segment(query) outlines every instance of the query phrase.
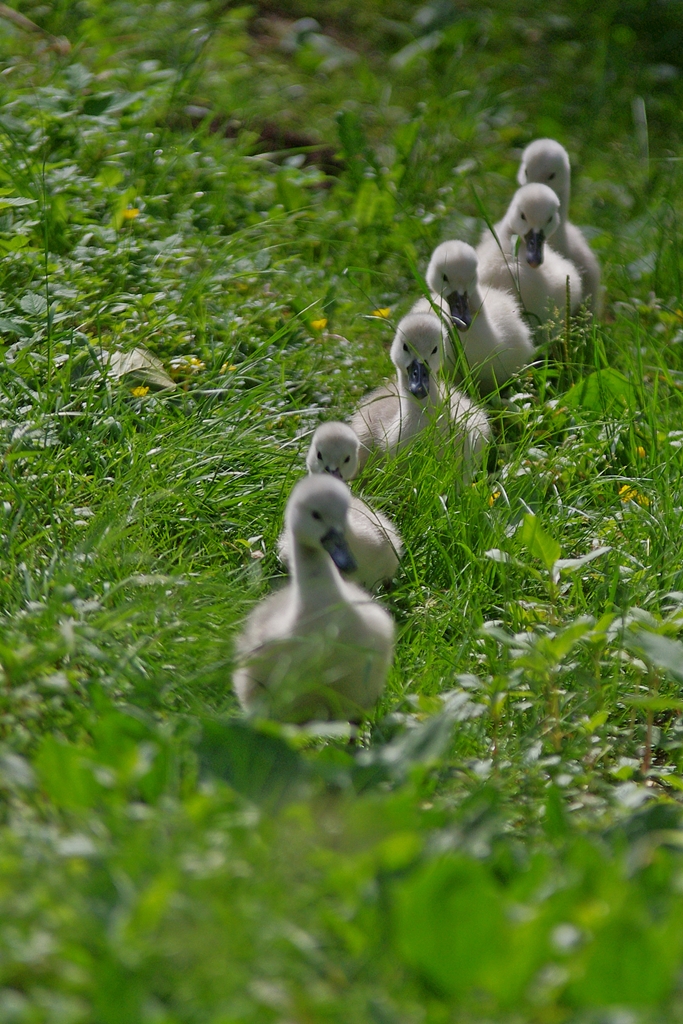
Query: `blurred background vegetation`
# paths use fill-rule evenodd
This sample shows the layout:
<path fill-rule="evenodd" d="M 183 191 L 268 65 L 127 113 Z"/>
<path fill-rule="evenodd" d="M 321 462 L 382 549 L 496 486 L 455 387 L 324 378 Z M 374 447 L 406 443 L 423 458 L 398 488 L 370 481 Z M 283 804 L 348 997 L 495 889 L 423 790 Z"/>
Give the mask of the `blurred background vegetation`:
<path fill-rule="evenodd" d="M 384 1024 L 638 1024 L 683 1021 L 681 895 L 683 504 L 683 290 L 680 255 L 683 2 L 415 3 L 391 0 L 262 3 L 27 0 L 15 6 L 34 27 L 0 14 L 0 452 L 0 1024 L 307 1024 L 314 1021 Z M 560 139 L 573 164 L 572 218 L 584 227 L 603 264 L 607 298 L 604 324 L 574 323 L 567 367 L 546 360 L 522 379 L 509 413 L 497 415 L 489 469 L 463 494 L 454 468 L 428 449 L 361 482 L 364 493 L 398 520 L 409 550 L 395 588 L 383 597 L 397 620 L 400 641 L 386 696 L 353 746 L 344 731 L 245 725 L 231 696 L 232 638 L 242 617 L 280 573 L 272 550 L 311 429 L 323 417 L 346 416 L 389 369 L 387 350 L 396 322 L 413 302 L 430 249 L 445 237 L 478 238 L 482 202 L 494 220 L 508 204 L 522 147 L 541 134 Z"/>

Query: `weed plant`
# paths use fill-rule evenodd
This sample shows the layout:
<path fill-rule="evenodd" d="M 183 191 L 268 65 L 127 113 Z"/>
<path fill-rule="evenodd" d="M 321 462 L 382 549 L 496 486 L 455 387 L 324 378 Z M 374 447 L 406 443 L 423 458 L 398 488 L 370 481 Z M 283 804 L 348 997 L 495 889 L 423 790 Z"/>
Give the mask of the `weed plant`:
<path fill-rule="evenodd" d="M 0 289 L 2 474 L 0 478 L 0 1024 L 284 1024 L 288 1022 L 634 1024 L 682 1021 L 683 611 L 681 185 L 681 32 L 676 3 L 476 5 L 375 0 L 362 4 L 195 4 L 82 0 L 20 6 L 44 31 L 71 41 L 68 54 L 0 19 Z M 245 613 L 283 577 L 274 553 L 287 495 L 302 471 L 310 433 L 323 418 L 345 418 L 392 368 L 387 353 L 396 324 L 425 286 L 421 276 L 433 245 L 450 236 L 472 241 L 508 204 L 520 148 L 544 133 L 560 138 L 573 156 L 572 219 L 585 226 L 603 265 L 607 299 L 603 321 L 559 316 L 538 338 L 539 361 L 493 404 L 489 462 L 467 488 L 449 459 L 436 460 L 429 437 L 359 481 L 357 490 L 397 521 L 407 546 L 398 580 L 381 598 L 398 622 L 398 649 L 384 698 L 356 738 L 342 725 L 296 728 L 244 721 L 230 688 L 234 636 Z"/>

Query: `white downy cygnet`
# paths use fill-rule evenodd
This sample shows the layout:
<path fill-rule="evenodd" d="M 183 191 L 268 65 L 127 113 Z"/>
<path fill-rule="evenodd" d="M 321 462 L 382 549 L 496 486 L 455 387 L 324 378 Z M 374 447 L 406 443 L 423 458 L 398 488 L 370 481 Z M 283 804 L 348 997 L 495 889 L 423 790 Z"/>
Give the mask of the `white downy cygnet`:
<path fill-rule="evenodd" d="M 600 266 L 598 260 L 580 229 L 568 220 L 571 177 L 569 156 L 561 144 L 551 139 L 538 139 L 529 144 L 524 151 L 518 173 L 518 182 L 522 185 L 533 182 L 545 184 L 556 193 L 560 201 L 560 224 L 553 236 L 553 248 L 574 263 L 581 275 L 584 299 L 596 313 L 600 312 L 602 295 Z"/>
<path fill-rule="evenodd" d="M 560 202 L 555 193 L 546 185 L 533 183 L 523 186 L 516 192 L 505 216 L 494 228 L 499 241 L 487 229 L 476 251 L 479 259 L 479 278 L 482 286 L 492 286 L 518 295 L 525 309 L 542 323 L 552 315 L 554 308 L 565 311 L 567 278 L 570 286 L 570 308 L 573 313 L 582 302 L 582 289 L 580 276 L 574 264 L 544 243 L 554 234 L 560 223 Z M 519 252 L 515 254 L 514 236 L 519 239 Z"/>
<path fill-rule="evenodd" d="M 286 528 L 292 539 L 291 563 L 292 577 L 289 585 L 262 601 L 250 614 L 236 647 L 238 665 L 233 676 L 233 686 L 244 710 L 294 722 L 334 719 L 359 720 L 376 702 L 382 692 L 393 654 L 394 626 L 392 618 L 367 592 L 343 579 L 339 571 L 354 567 L 344 532 L 351 496 L 346 484 L 327 474 L 308 476 L 294 486 L 286 508 Z"/>
<path fill-rule="evenodd" d="M 486 393 L 494 391 L 534 360 L 534 348 L 529 328 L 522 318 L 515 298 L 505 291 L 491 287 L 481 290 L 478 281 L 478 260 L 474 248 L 461 241 L 445 241 L 434 250 L 427 271 L 426 280 L 435 304 L 450 327 L 458 333 L 469 368 Z M 450 337 L 445 344 L 445 365 L 451 370 L 458 367 Z M 425 310 L 430 301 L 423 298 L 413 307 L 413 311 Z"/>
<path fill-rule="evenodd" d="M 397 379 L 368 394 L 350 422 L 361 442 L 359 463 L 362 469 L 372 451 L 394 456 L 410 443 L 434 421 L 440 438 L 438 454 L 443 454 L 448 439 L 452 438 L 453 447 L 463 463 L 463 479 L 468 483 L 490 436 L 490 428 L 486 414 L 459 391 L 447 387 L 436 378 L 442 364 L 444 324 L 432 311 L 409 314 L 400 321 L 392 345 L 390 355 L 397 372 Z"/>
<path fill-rule="evenodd" d="M 346 538 L 356 569 L 348 573 L 347 578 L 370 590 L 395 576 L 403 550 L 403 544 L 397 529 L 385 515 L 374 510 L 359 498 L 352 496 L 346 523 Z M 344 423 L 332 421 L 320 425 L 314 433 L 306 461 L 310 474 L 327 473 L 345 481 L 352 479 L 357 472 L 360 442 L 352 428 Z M 290 535 L 285 529 L 278 542 L 278 555 L 285 565 L 290 565 L 292 544 Z"/>

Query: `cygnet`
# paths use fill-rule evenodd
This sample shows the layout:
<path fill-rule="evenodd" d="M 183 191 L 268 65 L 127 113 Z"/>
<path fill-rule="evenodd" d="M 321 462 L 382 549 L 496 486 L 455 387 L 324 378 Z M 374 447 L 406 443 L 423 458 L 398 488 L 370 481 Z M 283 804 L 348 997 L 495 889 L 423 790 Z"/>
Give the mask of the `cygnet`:
<path fill-rule="evenodd" d="M 556 231 L 560 223 L 560 200 L 547 185 L 533 183 L 523 186 L 515 194 L 505 216 L 495 227 L 497 240 L 490 231 L 486 231 L 477 249 L 479 261 L 479 278 L 482 286 L 492 286 L 518 295 L 525 309 L 543 324 L 556 308 L 563 312 L 566 307 L 566 285 L 569 278 L 571 312 L 575 312 L 582 300 L 582 289 L 580 276 L 574 264 L 556 252 L 545 243 Z M 520 240 L 519 252 L 515 254 L 514 236 Z"/>
<path fill-rule="evenodd" d="M 446 439 L 453 434 L 454 447 L 463 464 L 463 479 L 468 482 L 490 436 L 490 428 L 486 414 L 459 391 L 448 388 L 436 378 L 442 364 L 444 326 L 438 316 L 431 312 L 410 313 L 400 321 L 392 345 L 390 355 L 397 372 L 397 379 L 368 394 L 350 422 L 361 442 L 359 461 L 361 469 L 373 451 L 387 455 L 395 455 L 406 447 L 434 421 L 440 439 L 439 454 L 443 454 Z"/>
<path fill-rule="evenodd" d="M 573 262 L 581 275 L 584 301 L 589 304 L 598 315 L 601 307 L 601 276 L 599 262 L 580 229 L 568 220 L 571 174 L 569 157 L 563 146 L 553 139 L 538 139 L 529 144 L 524 151 L 518 173 L 518 182 L 522 185 L 532 182 L 542 183 L 553 189 L 560 201 L 560 223 L 553 237 L 553 248 Z"/>
<path fill-rule="evenodd" d="M 344 534 L 351 496 L 346 484 L 328 474 L 308 476 L 294 486 L 286 508 L 286 530 L 292 539 L 291 562 L 292 577 L 289 585 L 262 601 L 250 614 L 236 647 L 238 665 L 233 676 L 233 686 L 244 710 L 294 722 L 331 719 L 359 720 L 376 702 L 382 692 L 393 654 L 394 628 L 392 617 L 362 589 L 342 578 L 339 571 L 353 569 L 353 560 Z"/>
<path fill-rule="evenodd" d="M 348 578 L 367 588 L 372 589 L 395 576 L 404 549 L 400 535 L 389 519 L 357 497 L 352 497 L 346 522 L 346 537 L 351 554 L 357 568 L 347 574 Z M 358 470 L 360 441 L 352 428 L 344 423 L 334 421 L 321 424 L 314 433 L 306 461 L 310 474 L 327 473 L 345 481 L 352 479 Z M 278 552 L 282 562 L 289 567 L 292 547 L 290 535 L 284 530 L 278 542 Z"/>
<path fill-rule="evenodd" d="M 445 241 L 434 250 L 427 270 L 426 281 L 432 293 L 434 305 L 441 310 L 446 322 L 458 333 L 469 368 L 485 392 L 494 391 L 534 360 L 534 349 L 529 328 L 523 320 L 514 297 L 507 292 L 491 287 L 481 290 L 478 281 L 478 260 L 474 248 L 461 241 Z M 457 363 L 451 341 L 448 337 L 445 343 L 445 364 L 450 369 L 457 368 Z M 424 310 L 430 301 L 423 297 L 413 308 L 413 312 Z"/>

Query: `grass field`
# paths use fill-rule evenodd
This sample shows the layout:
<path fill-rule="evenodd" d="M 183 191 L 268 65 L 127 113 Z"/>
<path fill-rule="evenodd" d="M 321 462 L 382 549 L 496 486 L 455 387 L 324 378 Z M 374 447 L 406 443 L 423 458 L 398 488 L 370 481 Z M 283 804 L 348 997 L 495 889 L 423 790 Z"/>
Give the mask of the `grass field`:
<path fill-rule="evenodd" d="M 644 3 L 411 4 L 404 0 L 262 4 L 63 2 L 18 5 L 44 32 L 31 33 L 0 17 L 0 288 L 2 473 L 0 477 L 0 1024 L 650 1024 L 683 1021 L 683 500 L 683 341 L 680 5 Z M 543 134 L 558 138 L 573 157 L 572 214 L 601 258 L 607 295 L 603 320 L 559 321 L 539 339 L 539 361 L 490 412 L 496 440 L 472 486 L 462 487 L 457 464 L 436 460 L 428 437 L 356 486 L 398 523 L 407 546 L 399 577 L 381 599 L 397 621 L 397 652 L 385 695 L 353 745 L 344 729 L 246 723 L 230 690 L 234 638 L 249 608 L 283 577 L 274 551 L 288 492 L 302 473 L 309 435 L 321 418 L 346 418 L 392 368 L 387 354 L 396 324 L 420 293 L 430 250 L 445 237 L 476 241 L 486 217 L 499 219 L 513 191 L 520 149 Z"/>

